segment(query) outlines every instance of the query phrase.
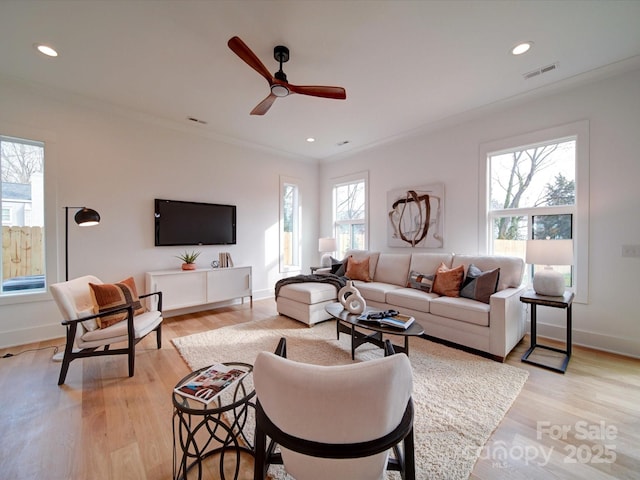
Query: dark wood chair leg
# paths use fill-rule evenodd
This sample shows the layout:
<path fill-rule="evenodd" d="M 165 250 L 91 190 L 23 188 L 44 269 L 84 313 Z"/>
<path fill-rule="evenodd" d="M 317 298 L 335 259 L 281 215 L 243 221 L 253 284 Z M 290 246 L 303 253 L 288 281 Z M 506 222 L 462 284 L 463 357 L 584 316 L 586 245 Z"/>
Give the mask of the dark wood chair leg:
<path fill-rule="evenodd" d="M 162 330 L 161 332 L 162 323 L 160 323 L 156 329 L 156 333 L 157 339 L 156 337 L 157 343 L 157 349 L 161 349 L 162 347 Z"/>
<path fill-rule="evenodd" d="M 405 438 L 403 442 L 404 446 L 404 475 L 402 476 L 403 480 L 415 480 L 415 463 L 414 442 L 413 427 Z"/>
<path fill-rule="evenodd" d="M 255 435 L 255 447 L 254 470 L 254 480 L 262 480 L 266 479 L 268 468 L 266 446 L 266 433 L 256 424 Z"/>
<path fill-rule="evenodd" d="M 73 359 L 73 346 L 75 339 L 77 328 L 77 324 L 72 324 L 67 327 L 67 337 L 60 374 L 59 376 L 58 385 L 64 384 L 68 371 L 70 364 Z"/>

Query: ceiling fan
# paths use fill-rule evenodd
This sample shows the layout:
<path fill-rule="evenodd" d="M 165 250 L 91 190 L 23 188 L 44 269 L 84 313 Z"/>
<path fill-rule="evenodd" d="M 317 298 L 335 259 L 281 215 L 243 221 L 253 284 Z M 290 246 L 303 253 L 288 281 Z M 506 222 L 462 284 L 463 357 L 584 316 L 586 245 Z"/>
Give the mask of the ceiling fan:
<path fill-rule="evenodd" d="M 241 58 L 246 63 L 255 70 L 267 80 L 271 90 L 270 94 L 251 111 L 251 115 L 264 115 L 278 97 L 285 97 L 294 93 L 319 97 L 335 99 L 346 99 L 346 91 L 343 87 L 327 86 L 299 86 L 288 83 L 286 75 L 282 69 L 282 64 L 289 60 L 289 48 L 280 45 L 274 48 L 274 59 L 279 62 L 279 69 L 273 76 L 264 65 L 245 43 L 239 37 L 235 36 L 228 41 L 229 48 Z"/>

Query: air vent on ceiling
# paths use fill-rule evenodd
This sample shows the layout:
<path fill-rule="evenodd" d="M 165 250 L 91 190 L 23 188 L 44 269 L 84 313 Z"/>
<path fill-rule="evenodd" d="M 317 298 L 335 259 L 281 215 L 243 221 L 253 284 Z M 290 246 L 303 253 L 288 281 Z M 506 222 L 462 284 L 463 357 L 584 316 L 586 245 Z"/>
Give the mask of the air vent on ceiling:
<path fill-rule="evenodd" d="M 523 74 L 524 79 L 529 79 L 552 71 L 556 69 L 557 69 L 558 65 L 557 61 L 556 63 L 551 64 L 537 69 L 533 71 Z"/>
<path fill-rule="evenodd" d="M 205 125 L 209 122 L 193 117 L 187 117 L 188 120 L 193 122 L 196 123 L 203 124 Z"/>

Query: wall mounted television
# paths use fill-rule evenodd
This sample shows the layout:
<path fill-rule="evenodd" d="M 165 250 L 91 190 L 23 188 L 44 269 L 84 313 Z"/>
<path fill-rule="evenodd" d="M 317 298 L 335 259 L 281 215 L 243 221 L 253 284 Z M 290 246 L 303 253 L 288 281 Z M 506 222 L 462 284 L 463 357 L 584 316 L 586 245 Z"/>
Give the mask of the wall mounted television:
<path fill-rule="evenodd" d="M 202 245 L 227 245 L 236 244 L 236 206 L 195 202 L 159 199 L 155 199 L 155 246 Z"/>

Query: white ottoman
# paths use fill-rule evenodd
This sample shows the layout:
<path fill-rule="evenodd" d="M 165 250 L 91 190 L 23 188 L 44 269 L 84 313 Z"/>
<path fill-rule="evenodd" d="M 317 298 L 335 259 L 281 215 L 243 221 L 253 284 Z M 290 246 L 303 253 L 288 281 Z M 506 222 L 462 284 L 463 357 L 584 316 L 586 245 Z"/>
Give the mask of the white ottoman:
<path fill-rule="evenodd" d="M 332 316 L 325 311 L 325 306 L 329 304 L 337 301 L 337 291 L 336 287 L 330 284 L 322 283 L 307 282 L 303 283 L 295 283 L 282 286 L 279 291 L 279 295 L 276 300 L 278 313 L 289 317 L 311 326 L 316 323 L 333 318 Z"/>

